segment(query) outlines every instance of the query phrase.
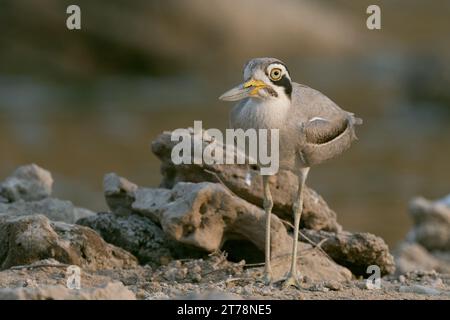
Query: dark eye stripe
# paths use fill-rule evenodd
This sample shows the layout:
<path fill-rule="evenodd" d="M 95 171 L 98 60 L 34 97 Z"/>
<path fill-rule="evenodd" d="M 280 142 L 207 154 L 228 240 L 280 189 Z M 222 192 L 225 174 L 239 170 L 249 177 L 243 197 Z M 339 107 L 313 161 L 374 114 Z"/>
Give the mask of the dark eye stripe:
<path fill-rule="evenodd" d="M 275 81 L 269 78 L 270 80 L 273 84 L 284 88 L 286 93 L 289 97 L 291 97 L 292 91 L 292 86 L 291 82 L 288 77 L 285 76 L 287 75 L 283 75 L 280 80 Z"/>

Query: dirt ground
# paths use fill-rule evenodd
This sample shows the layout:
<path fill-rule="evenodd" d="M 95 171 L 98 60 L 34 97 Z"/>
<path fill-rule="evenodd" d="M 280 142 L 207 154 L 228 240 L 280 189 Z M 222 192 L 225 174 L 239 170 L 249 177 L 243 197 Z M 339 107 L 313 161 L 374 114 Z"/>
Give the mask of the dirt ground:
<path fill-rule="evenodd" d="M 148 266 L 142 266 L 132 269 L 105 270 L 97 271 L 82 270 L 81 277 L 81 288 L 94 288 L 115 281 L 119 281 L 136 294 L 137 299 L 153 300 L 158 299 L 293 299 L 298 300 L 321 299 L 359 299 L 370 300 L 381 299 L 385 300 L 396 299 L 450 299 L 450 275 L 445 275 L 432 272 L 415 272 L 397 277 L 392 276 L 383 278 L 380 289 L 368 289 L 364 279 L 355 279 L 344 283 L 334 282 L 314 282 L 307 278 L 303 279 L 301 288 L 282 289 L 280 282 L 267 286 L 261 282 L 262 267 L 247 267 L 244 262 L 238 263 L 228 262 L 222 255 L 215 255 L 207 259 L 187 260 L 176 260 L 154 270 Z M 66 284 L 66 266 L 48 262 L 29 266 L 19 267 L 0 272 L 0 288 L 24 287 L 35 288 L 42 286 Z"/>

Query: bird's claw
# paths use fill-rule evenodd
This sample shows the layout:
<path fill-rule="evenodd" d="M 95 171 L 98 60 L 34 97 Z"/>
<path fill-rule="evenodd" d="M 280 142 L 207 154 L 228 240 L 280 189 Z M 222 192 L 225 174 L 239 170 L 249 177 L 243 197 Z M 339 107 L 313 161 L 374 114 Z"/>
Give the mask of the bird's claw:
<path fill-rule="evenodd" d="M 270 286 L 272 283 L 273 282 L 272 277 L 272 272 L 269 272 L 265 271 L 263 277 L 262 275 L 261 282 L 263 283 L 267 286 Z"/>
<path fill-rule="evenodd" d="M 300 280 L 299 282 L 298 278 L 292 275 L 289 275 L 283 282 L 282 284 L 282 288 L 285 289 L 289 288 L 292 286 L 298 289 L 302 288 L 301 287 Z"/>
<path fill-rule="evenodd" d="M 272 281 L 272 276 L 271 272 L 265 272 L 263 277 L 263 281 L 266 286 L 267 284 L 267 286 L 272 284 L 273 280 Z"/>

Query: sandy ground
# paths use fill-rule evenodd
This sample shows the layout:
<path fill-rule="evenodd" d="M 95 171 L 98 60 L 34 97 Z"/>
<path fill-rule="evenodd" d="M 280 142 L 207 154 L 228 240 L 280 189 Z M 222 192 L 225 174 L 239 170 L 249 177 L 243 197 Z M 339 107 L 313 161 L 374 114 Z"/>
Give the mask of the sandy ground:
<path fill-rule="evenodd" d="M 219 256 L 214 256 L 204 260 L 177 260 L 153 270 L 150 266 L 139 267 L 132 269 L 103 270 L 99 271 L 82 270 L 81 279 L 81 288 L 94 288 L 113 281 L 120 281 L 129 289 L 135 293 L 137 298 L 150 300 L 159 299 L 293 299 L 298 300 L 321 299 L 365 299 L 369 300 L 382 299 L 450 299 L 450 275 L 445 275 L 432 272 L 414 272 L 398 277 L 386 277 L 381 280 L 381 289 L 368 289 L 364 279 L 355 279 L 344 283 L 332 282 L 315 282 L 308 279 L 303 279 L 301 288 L 281 289 L 281 283 L 277 283 L 267 286 L 260 281 L 262 272 L 262 267 L 247 268 L 243 263 L 231 263 Z M 0 288 L 26 287 L 33 288 L 49 285 L 66 285 L 66 267 L 57 265 L 16 268 L 0 272 Z"/>

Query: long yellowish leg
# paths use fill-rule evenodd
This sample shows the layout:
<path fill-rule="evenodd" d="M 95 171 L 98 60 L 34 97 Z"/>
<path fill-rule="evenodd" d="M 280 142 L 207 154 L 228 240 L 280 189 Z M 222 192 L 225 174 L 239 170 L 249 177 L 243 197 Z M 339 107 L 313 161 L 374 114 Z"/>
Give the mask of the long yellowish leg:
<path fill-rule="evenodd" d="M 263 177 L 264 201 L 263 205 L 265 210 L 266 223 L 265 236 L 265 261 L 264 280 L 266 284 L 270 284 L 272 281 L 271 257 L 270 252 L 271 246 L 270 237 L 271 225 L 270 227 L 271 217 L 271 213 L 273 206 L 273 202 L 270 190 L 269 183 L 269 176 L 265 175 Z"/>
<path fill-rule="evenodd" d="M 303 191 L 305 184 L 306 179 L 309 171 L 309 167 L 301 169 L 299 177 L 299 183 L 296 201 L 293 206 L 294 218 L 294 232 L 293 245 L 291 265 L 290 270 L 288 274 L 286 279 L 283 284 L 283 288 L 286 288 L 290 286 L 295 286 L 298 288 L 300 287 L 300 283 L 298 279 L 297 272 L 297 250 L 299 230 L 300 221 L 303 208 Z"/>

